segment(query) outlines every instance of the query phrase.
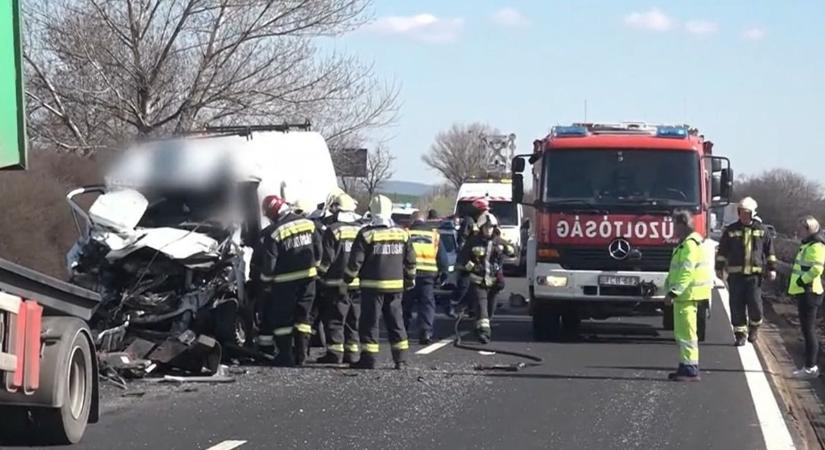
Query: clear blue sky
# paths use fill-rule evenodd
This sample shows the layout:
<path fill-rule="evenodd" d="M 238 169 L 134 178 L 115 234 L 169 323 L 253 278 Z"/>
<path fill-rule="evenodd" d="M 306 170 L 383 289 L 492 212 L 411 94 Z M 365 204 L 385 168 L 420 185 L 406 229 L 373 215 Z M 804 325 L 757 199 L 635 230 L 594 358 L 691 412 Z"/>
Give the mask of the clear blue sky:
<path fill-rule="evenodd" d="M 588 104 L 588 119 L 606 121 L 636 120 L 687 123 L 698 127 L 716 143 L 715 153 L 729 156 L 737 173 L 753 174 L 767 168 L 785 167 L 818 179 L 825 170 L 825 153 L 821 143 L 825 119 L 825 35 L 822 31 L 825 1 L 780 2 L 763 0 L 711 1 L 703 0 L 643 2 L 638 1 L 470 0 L 375 0 L 375 21 L 363 30 L 340 39 L 335 46 L 374 63 L 379 74 L 400 83 L 402 103 L 398 125 L 386 131 L 392 152 L 397 156 L 396 179 L 432 183 L 439 177 L 420 161 L 437 132 L 456 122 L 481 121 L 518 136 L 519 151 L 529 151 L 531 140 L 545 135 L 551 125 L 583 119 L 585 98 Z"/>

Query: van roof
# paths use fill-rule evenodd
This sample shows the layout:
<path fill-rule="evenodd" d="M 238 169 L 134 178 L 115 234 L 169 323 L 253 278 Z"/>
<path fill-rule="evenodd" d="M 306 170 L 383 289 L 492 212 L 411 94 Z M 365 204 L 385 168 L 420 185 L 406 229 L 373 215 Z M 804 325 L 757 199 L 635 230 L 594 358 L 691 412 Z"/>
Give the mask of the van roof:
<path fill-rule="evenodd" d="M 459 189 L 457 197 L 458 201 L 474 200 L 480 198 L 487 198 L 492 201 L 510 201 L 512 198 L 512 184 L 508 183 L 495 182 L 493 183 L 464 183 Z"/>

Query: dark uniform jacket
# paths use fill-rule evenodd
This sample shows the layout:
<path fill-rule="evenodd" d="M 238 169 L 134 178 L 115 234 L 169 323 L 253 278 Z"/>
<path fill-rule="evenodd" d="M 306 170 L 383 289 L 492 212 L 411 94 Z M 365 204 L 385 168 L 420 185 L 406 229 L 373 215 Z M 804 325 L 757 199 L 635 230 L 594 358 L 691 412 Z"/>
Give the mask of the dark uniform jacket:
<path fill-rule="evenodd" d="M 321 282 L 327 286 L 335 286 L 342 287 L 347 285 L 344 280 L 344 272 L 348 263 L 352 247 L 360 229 L 361 225 L 355 223 L 341 222 L 336 222 L 327 226 L 323 234 L 323 254 L 319 268 L 321 275 Z M 351 290 L 359 288 L 359 279 L 355 278 L 348 286 Z"/>
<path fill-rule="evenodd" d="M 777 259 L 775 254 L 773 241 L 764 225 L 758 220 L 753 220 L 750 225 L 744 225 L 738 221 L 726 227 L 721 236 L 717 250 L 716 267 L 717 272 L 724 269 L 730 274 L 742 274 L 746 275 L 761 274 L 765 268 L 769 271 L 775 271 Z"/>
<path fill-rule="evenodd" d="M 487 238 L 478 233 L 471 236 L 465 243 L 458 257 L 456 268 L 469 274 L 470 281 L 484 288 L 493 288 L 497 281 L 498 266 L 504 256 L 514 256 L 515 250 L 512 245 L 498 236 Z"/>
<path fill-rule="evenodd" d="M 399 293 L 413 286 L 416 273 L 416 257 L 409 235 L 404 229 L 395 226 L 389 227 L 385 225 L 369 225 L 360 230 L 353 244 L 345 274 L 345 281 L 348 283 L 359 277 L 361 289 L 392 293 Z"/>
<path fill-rule="evenodd" d="M 260 279 L 265 282 L 282 283 L 317 277 L 317 267 L 322 254 L 321 236 L 314 222 L 293 213 L 289 214 L 266 229 L 260 249 L 263 253 L 259 257 L 253 256 L 260 273 Z"/>

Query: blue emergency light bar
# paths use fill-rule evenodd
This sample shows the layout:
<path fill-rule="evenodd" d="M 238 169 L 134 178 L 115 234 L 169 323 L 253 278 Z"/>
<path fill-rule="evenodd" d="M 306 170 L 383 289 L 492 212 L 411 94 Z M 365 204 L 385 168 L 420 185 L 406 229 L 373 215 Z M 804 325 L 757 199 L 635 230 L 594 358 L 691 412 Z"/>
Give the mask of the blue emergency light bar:
<path fill-rule="evenodd" d="M 590 133 L 587 128 L 582 126 L 557 126 L 553 128 L 553 134 L 558 137 L 581 137 L 586 136 Z"/>
<path fill-rule="evenodd" d="M 673 138 L 684 139 L 688 137 L 688 131 L 687 127 L 665 126 L 661 126 L 657 128 L 656 137 Z"/>

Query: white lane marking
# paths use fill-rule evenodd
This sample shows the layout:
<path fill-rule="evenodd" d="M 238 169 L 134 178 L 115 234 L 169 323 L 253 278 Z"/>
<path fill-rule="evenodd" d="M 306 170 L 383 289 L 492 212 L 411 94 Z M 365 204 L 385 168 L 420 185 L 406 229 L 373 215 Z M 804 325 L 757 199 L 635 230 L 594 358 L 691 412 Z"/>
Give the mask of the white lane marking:
<path fill-rule="evenodd" d="M 450 337 L 452 338 L 447 338 L 432 344 L 421 349 L 415 352 L 416 355 L 427 355 L 432 353 L 452 343 L 455 339 L 455 337 Z M 460 335 L 463 337 L 468 333 L 463 331 Z"/>
<path fill-rule="evenodd" d="M 227 440 L 206 449 L 207 450 L 231 450 L 238 447 L 243 445 L 248 442 L 244 440 Z"/>
<path fill-rule="evenodd" d="M 738 352 L 755 408 L 760 427 L 762 432 L 766 448 L 770 450 L 792 450 L 796 448 L 785 420 L 780 410 L 772 389 L 766 376 L 763 368 L 754 348 L 751 344 L 738 348 Z M 715 290 L 719 293 L 719 298 L 729 319 L 731 315 L 728 299 L 728 290 L 722 287 Z"/>

